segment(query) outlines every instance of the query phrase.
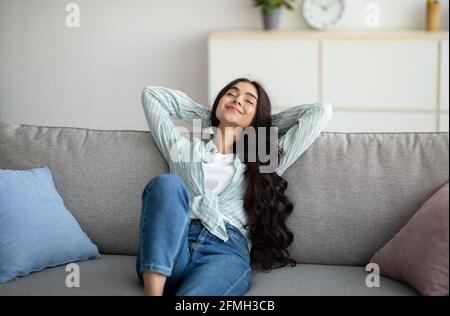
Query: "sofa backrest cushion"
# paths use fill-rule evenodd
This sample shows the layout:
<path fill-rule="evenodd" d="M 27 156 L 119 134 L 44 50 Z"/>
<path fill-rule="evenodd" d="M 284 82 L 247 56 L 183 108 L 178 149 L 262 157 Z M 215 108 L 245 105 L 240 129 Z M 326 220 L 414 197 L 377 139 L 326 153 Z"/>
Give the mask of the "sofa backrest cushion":
<path fill-rule="evenodd" d="M 288 226 L 294 233 L 295 239 L 290 251 L 291 257 L 302 263 L 356 265 L 367 264 L 372 255 L 397 233 L 418 210 L 429 197 L 448 180 L 449 156 L 449 133 L 336 133 L 324 132 L 284 175 L 289 184 L 288 195 L 294 203 L 294 211 L 288 220 Z M 70 128 L 42 127 L 0 123 L 0 169 L 28 169 L 46 165 L 51 168 L 57 188 L 67 207 L 102 253 L 136 255 L 142 193 L 146 185 L 153 177 L 168 171 L 168 167 L 152 138 L 150 132 L 138 131 L 105 131 Z"/>

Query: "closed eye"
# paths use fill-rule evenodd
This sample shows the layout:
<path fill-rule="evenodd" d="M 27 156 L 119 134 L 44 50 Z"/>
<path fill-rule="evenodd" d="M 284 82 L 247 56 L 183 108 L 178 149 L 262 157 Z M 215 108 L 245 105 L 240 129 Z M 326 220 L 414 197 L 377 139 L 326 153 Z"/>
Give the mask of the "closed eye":
<path fill-rule="evenodd" d="M 245 95 L 247 95 L 255 99 L 256 100 L 258 100 L 258 98 L 253 94 L 249 92 L 246 92 Z M 240 89 L 238 87 L 234 86 L 229 89 L 232 90 L 240 92 Z"/>
<path fill-rule="evenodd" d="M 246 102 L 253 105 L 254 103 L 252 101 L 248 100 L 246 100 Z M 231 93 L 226 94 L 234 97 L 235 97 L 237 96 Z"/>

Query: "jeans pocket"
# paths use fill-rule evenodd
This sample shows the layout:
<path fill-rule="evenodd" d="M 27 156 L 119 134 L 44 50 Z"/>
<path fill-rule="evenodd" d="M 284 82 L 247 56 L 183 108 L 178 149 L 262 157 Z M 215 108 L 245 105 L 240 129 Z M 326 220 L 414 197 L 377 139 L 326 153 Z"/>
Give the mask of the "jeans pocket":
<path fill-rule="evenodd" d="M 247 239 L 246 238 L 238 228 L 226 222 L 227 232 L 231 235 L 236 239 L 244 243 L 247 243 Z"/>
<path fill-rule="evenodd" d="M 233 245 L 242 257 L 248 261 L 250 260 L 250 256 L 248 246 L 248 242 L 246 238 L 238 228 L 233 226 L 233 225 L 226 223 L 227 228 L 227 232 L 230 240 Z"/>

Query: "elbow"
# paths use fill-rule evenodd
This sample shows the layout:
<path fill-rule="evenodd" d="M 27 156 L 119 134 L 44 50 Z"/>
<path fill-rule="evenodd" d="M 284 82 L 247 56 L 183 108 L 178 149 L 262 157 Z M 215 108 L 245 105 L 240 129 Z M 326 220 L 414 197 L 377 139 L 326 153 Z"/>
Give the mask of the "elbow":
<path fill-rule="evenodd" d="M 161 100 L 161 99 L 164 94 L 164 89 L 166 88 L 159 86 L 145 86 L 143 89 L 141 97 L 142 103 L 144 105 L 151 99 Z"/>
<path fill-rule="evenodd" d="M 323 110 L 324 116 L 327 121 L 331 119 L 333 116 L 333 107 L 331 102 L 327 101 L 324 101 L 320 103 Z"/>
<path fill-rule="evenodd" d="M 154 90 L 154 87 L 150 86 L 146 86 L 143 88 L 142 95 L 143 99 L 144 97 L 152 95 Z"/>
<path fill-rule="evenodd" d="M 142 90 L 141 99 L 141 104 L 144 110 L 144 113 L 147 109 L 148 101 L 148 91 L 147 93 L 146 88 L 144 88 L 143 92 Z"/>
<path fill-rule="evenodd" d="M 149 101 L 153 98 L 157 98 L 157 93 L 155 87 L 151 86 L 145 86 L 143 89 L 141 96 L 141 99 L 142 105 L 144 108 L 150 105 L 151 102 Z"/>
<path fill-rule="evenodd" d="M 143 105 L 145 104 L 145 100 L 147 99 L 151 92 L 151 88 L 147 86 L 145 86 L 142 91 L 141 96 L 142 103 Z"/>

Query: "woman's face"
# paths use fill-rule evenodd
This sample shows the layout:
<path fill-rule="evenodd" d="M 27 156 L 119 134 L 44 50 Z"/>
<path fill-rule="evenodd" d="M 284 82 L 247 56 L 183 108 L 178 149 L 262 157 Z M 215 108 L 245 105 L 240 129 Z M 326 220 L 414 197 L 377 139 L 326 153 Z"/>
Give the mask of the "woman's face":
<path fill-rule="evenodd" d="M 238 82 L 224 94 L 220 100 L 216 110 L 216 115 L 221 124 L 225 126 L 235 126 L 245 128 L 249 127 L 255 116 L 256 112 L 258 97 L 257 89 L 253 84 L 245 82 Z"/>

